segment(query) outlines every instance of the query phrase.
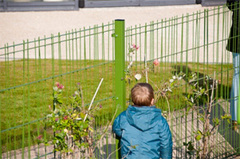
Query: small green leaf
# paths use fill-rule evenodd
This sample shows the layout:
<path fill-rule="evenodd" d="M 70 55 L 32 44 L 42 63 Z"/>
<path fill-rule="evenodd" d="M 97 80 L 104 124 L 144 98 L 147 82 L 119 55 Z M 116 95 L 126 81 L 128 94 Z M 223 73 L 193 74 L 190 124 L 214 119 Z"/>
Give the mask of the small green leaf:
<path fill-rule="evenodd" d="M 184 146 L 188 146 L 188 143 L 184 142 L 183 143 Z"/>
<path fill-rule="evenodd" d="M 131 145 L 130 147 L 134 149 L 137 149 L 135 148 L 139 145 Z"/>
<path fill-rule="evenodd" d="M 199 130 L 197 130 L 197 134 L 202 135 L 203 133 Z"/>
<path fill-rule="evenodd" d="M 89 129 L 91 132 L 95 132 L 94 131 L 90 126 Z"/>
<path fill-rule="evenodd" d="M 198 118 L 203 122 L 206 120 L 202 117 Z"/>
<path fill-rule="evenodd" d="M 194 149 L 194 148 L 191 142 L 189 142 L 188 150 L 191 151 L 195 150 Z"/>
<path fill-rule="evenodd" d="M 218 126 L 220 124 L 220 120 L 218 118 L 214 118 L 213 121 L 214 126 Z"/>
<path fill-rule="evenodd" d="M 198 141 L 201 140 L 202 136 L 201 134 L 198 135 L 194 138 Z"/>

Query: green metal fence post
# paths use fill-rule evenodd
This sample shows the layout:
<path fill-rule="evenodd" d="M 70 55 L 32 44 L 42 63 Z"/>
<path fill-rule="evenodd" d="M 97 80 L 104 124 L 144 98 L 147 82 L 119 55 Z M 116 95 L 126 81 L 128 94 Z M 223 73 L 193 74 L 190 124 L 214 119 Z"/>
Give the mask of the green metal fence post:
<path fill-rule="evenodd" d="M 124 73 L 125 65 L 125 21 L 123 20 L 118 19 L 116 20 L 115 21 L 115 32 L 113 35 L 114 38 L 115 36 L 115 89 L 116 105 L 118 109 L 117 115 L 118 114 L 124 110 L 126 106 L 126 96 L 125 77 L 125 71 Z M 116 150 L 117 148 L 116 155 L 116 159 L 120 158 L 119 144 L 119 140 L 116 140 Z"/>
<path fill-rule="evenodd" d="M 124 68 L 125 70 L 125 22 L 126 21 L 117 19 L 116 21 L 115 19 L 115 34 L 113 35 L 115 38 L 115 77 L 116 101 L 116 105 L 121 107 L 118 112 L 120 112 L 124 110 L 126 106 L 126 100 L 125 75 Z"/>

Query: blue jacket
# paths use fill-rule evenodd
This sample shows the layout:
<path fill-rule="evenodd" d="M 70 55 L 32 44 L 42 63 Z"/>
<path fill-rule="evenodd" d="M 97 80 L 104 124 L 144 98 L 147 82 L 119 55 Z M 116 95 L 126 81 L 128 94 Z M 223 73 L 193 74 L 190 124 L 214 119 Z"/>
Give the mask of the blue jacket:
<path fill-rule="evenodd" d="M 172 158 L 172 136 L 170 131 L 169 126 L 165 118 L 161 114 L 161 110 L 156 108 L 155 106 L 150 106 L 136 107 L 130 105 L 127 110 L 121 113 L 115 120 L 113 124 L 113 132 L 120 138 L 121 156 L 122 158 L 133 159 L 160 159 L 158 158 L 168 159 Z"/>

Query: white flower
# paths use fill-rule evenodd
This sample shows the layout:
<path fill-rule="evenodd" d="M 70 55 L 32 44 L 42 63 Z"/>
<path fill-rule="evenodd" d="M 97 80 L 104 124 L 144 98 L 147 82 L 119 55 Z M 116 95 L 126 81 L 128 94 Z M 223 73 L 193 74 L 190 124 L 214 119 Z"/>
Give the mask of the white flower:
<path fill-rule="evenodd" d="M 55 113 L 57 118 L 58 117 L 57 113 L 60 111 L 56 108 L 54 111 L 54 115 Z"/>
<path fill-rule="evenodd" d="M 51 118 L 52 116 L 52 114 L 48 114 L 47 117 L 47 118 Z"/>
<path fill-rule="evenodd" d="M 77 121 L 82 120 L 82 118 L 76 118 Z"/>
<path fill-rule="evenodd" d="M 167 90 L 171 92 L 173 91 L 168 87 L 168 89 Z"/>
<path fill-rule="evenodd" d="M 176 78 L 176 76 L 173 76 L 174 81 Z"/>
<path fill-rule="evenodd" d="M 58 87 L 53 87 L 53 90 L 56 91 L 58 90 Z"/>
<path fill-rule="evenodd" d="M 175 79 L 170 79 L 170 83 L 172 83 L 174 80 Z"/>
<path fill-rule="evenodd" d="M 134 77 L 137 79 L 135 80 L 140 80 L 142 76 L 140 75 L 142 74 L 136 74 Z"/>
<path fill-rule="evenodd" d="M 178 77 L 178 80 L 181 80 L 182 78 L 182 76 Z"/>
<path fill-rule="evenodd" d="M 194 101 L 192 97 L 191 98 L 191 102 L 194 103 Z"/>
<path fill-rule="evenodd" d="M 65 131 L 63 132 L 68 133 L 68 130 L 66 129 L 63 130 Z"/>
<path fill-rule="evenodd" d="M 79 94 L 76 90 L 74 94 L 76 95 L 80 95 Z"/>

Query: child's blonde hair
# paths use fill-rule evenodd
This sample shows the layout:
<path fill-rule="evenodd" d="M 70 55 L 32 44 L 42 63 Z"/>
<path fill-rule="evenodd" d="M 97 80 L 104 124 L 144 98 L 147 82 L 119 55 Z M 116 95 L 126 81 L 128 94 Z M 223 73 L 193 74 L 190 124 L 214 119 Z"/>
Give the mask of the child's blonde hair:
<path fill-rule="evenodd" d="M 150 106 L 152 101 L 154 98 L 154 91 L 151 85 L 147 83 L 139 83 L 135 85 L 131 90 L 131 94 L 132 102 L 133 102 L 135 106 Z"/>

